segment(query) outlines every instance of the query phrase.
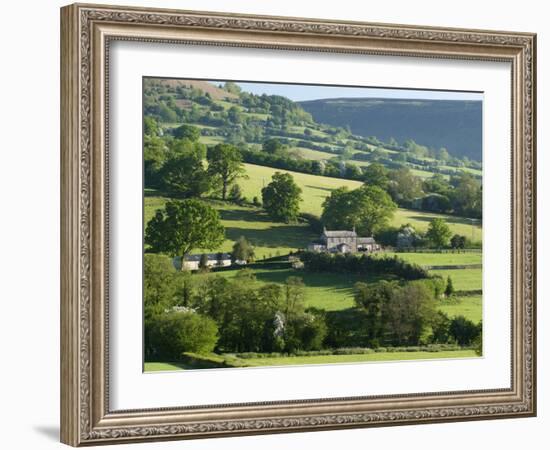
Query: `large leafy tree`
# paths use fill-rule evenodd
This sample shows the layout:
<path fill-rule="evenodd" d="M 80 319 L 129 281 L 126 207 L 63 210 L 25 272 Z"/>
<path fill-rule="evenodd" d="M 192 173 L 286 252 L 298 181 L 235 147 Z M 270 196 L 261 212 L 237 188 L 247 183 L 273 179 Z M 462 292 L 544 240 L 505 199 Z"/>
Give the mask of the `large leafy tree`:
<path fill-rule="evenodd" d="M 160 187 L 160 171 L 167 158 L 168 149 L 163 139 L 156 135 L 152 135 L 144 134 L 144 150 L 143 154 L 144 168 L 144 183 L 146 187 Z"/>
<path fill-rule="evenodd" d="M 363 318 L 368 335 L 370 345 L 386 344 L 397 345 L 418 345 L 423 334 L 436 318 L 436 304 L 433 291 L 423 282 L 410 282 L 402 285 L 394 281 L 383 281 L 373 284 L 357 283 L 355 287 L 355 301 L 357 306 L 363 313 Z"/>
<path fill-rule="evenodd" d="M 363 186 L 359 188 L 351 191 L 346 187 L 339 188 L 333 191 L 330 196 L 325 199 L 323 206 L 322 220 L 326 227 L 334 229 L 352 229 L 354 226 L 359 233 L 364 234 L 371 235 L 386 227 L 389 221 L 393 216 L 396 209 L 396 205 L 385 191 L 377 186 Z"/>
<path fill-rule="evenodd" d="M 194 142 L 186 138 L 182 139 L 175 139 L 170 136 L 166 136 L 165 141 L 168 146 L 168 157 L 172 158 L 187 154 L 191 154 L 195 156 L 198 160 L 203 160 L 206 158 L 207 150 L 206 146 L 199 142 Z"/>
<path fill-rule="evenodd" d="M 185 198 L 192 197 L 200 197 L 209 191 L 211 187 L 211 181 L 206 169 L 204 167 L 202 159 L 194 152 L 185 152 L 167 160 L 161 171 L 162 181 L 165 188 L 169 191 L 177 195 Z"/>
<path fill-rule="evenodd" d="M 470 174 L 463 172 L 452 178 L 451 183 L 454 187 L 451 197 L 453 208 L 457 214 L 469 217 L 482 218 L 482 187 L 480 181 Z"/>
<path fill-rule="evenodd" d="M 480 337 L 482 329 L 481 323 L 477 324 L 477 325 L 463 316 L 458 316 L 453 318 L 449 326 L 449 332 L 451 336 L 458 344 L 462 346 L 471 344 L 476 341 L 476 339 Z"/>
<path fill-rule="evenodd" d="M 173 311 L 155 317 L 145 322 L 145 350 L 147 357 L 152 358 L 179 359 L 183 352 L 189 352 L 207 354 L 213 350 L 218 340 L 218 327 L 213 319 L 190 311 Z"/>
<path fill-rule="evenodd" d="M 236 106 L 231 106 L 227 112 L 227 116 L 229 121 L 234 124 L 241 124 L 243 121 L 243 115 L 241 111 L 241 109 Z"/>
<path fill-rule="evenodd" d="M 164 210 L 157 210 L 154 216 L 147 225 L 145 233 L 145 242 L 150 246 L 152 251 L 170 254 L 174 256 L 179 255 L 183 256 L 198 248 L 214 250 L 224 241 L 224 228 L 220 221 L 218 211 L 198 199 L 189 199 L 181 201 L 171 201 L 166 204 Z"/>
<path fill-rule="evenodd" d="M 271 154 L 275 154 L 280 152 L 281 151 L 285 148 L 284 146 L 279 139 L 275 138 L 270 138 L 265 141 L 262 145 L 262 150 L 267 153 Z"/>
<path fill-rule="evenodd" d="M 151 254 L 144 254 L 144 312 L 146 320 L 162 312 L 175 304 L 176 291 L 178 286 L 176 277 L 177 273 L 170 259 L 163 255 Z"/>
<path fill-rule="evenodd" d="M 367 335 L 371 345 L 375 345 L 380 344 L 384 331 L 384 324 L 383 320 L 384 306 L 388 303 L 395 288 L 395 282 L 385 281 L 380 281 L 382 282 L 369 284 L 362 282 L 355 283 L 355 301 L 356 305 L 363 313 L 363 319 Z"/>
<path fill-rule="evenodd" d="M 254 260 L 255 254 L 253 246 L 250 244 L 244 236 L 242 236 L 234 243 L 232 251 L 232 257 L 234 260 L 245 261 L 250 262 Z"/>
<path fill-rule="evenodd" d="M 448 197 L 452 188 L 450 184 L 444 177 L 442 174 L 435 173 L 432 177 L 425 179 L 422 184 L 424 185 L 422 187 L 425 193 L 433 193 L 443 195 Z"/>
<path fill-rule="evenodd" d="M 422 184 L 421 179 L 413 174 L 410 169 L 406 167 L 398 168 L 389 172 L 390 181 L 388 185 L 388 190 L 392 197 L 397 203 L 406 205 L 422 195 Z"/>
<path fill-rule="evenodd" d="M 452 248 L 457 250 L 464 249 L 466 246 L 466 237 L 461 235 L 456 234 L 450 239 L 450 243 Z"/>
<path fill-rule="evenodd" d="M 186 124 L 184 124 L 174 130 L 173 133 L 174 137 L 181 139 L 188 139 L 191 141 L 197 141 L 200 136 L 200 129 L 194 126 Z"/>
<path fill-rule="evenodd" d="M 388 173 L 388 169 L 381 164 L 374 162 L 363 169 L 363 178 L 365 182 L 368 186 L 377 186 L 385 190 L 388 186 L 389 180 Z"/>
<path fill-rule="evenodd" d="M 262 193 L 263 205 L 268 214 L 275 220 L 285 222 L 290 222 L 296 220 L 298 216 L 302 190 L 295 182 L 293 176 L 287 173 L 275 172 L 270 183 L 262 189 Z"/>
<path fill-rule="evenodd" d="M 155 135 L 144 135 L 144 162 L 146 166 L 150 166 L 155 171 L 159 170 L 163 163 L 164 163 L 167 156 L 167 148 L 162 138 Z"/>
<path fill-rule="evenodd" d="M 425 283 L 417 282 L 410 282 L 401 287 L 396 288 L 390 297 L 388 302 L 384 307 L 383 320 L 386 325 L 386 336 L 390 337 L 390 342 L 394 345 L 418 345 L 422 335 L 428 328 L 434 320 L 437 312 L 435 299 L 433 294 Z"/>
<path fill-rule="evenodd" d="M 439 218 L 434 218 L 429 224 L 428 229 L 426 233 L 426 238 L 437 248 L 441 248 L 447 246 L 451 237 L 452 233 L 448 225 L 443 219 Z"/>
<path fill-rule="evenodd" d="M 159 127 L 157 122 L 153 117 L 149 116 L 145 116 L 143 124 L 144 128 L 144 133 L 145 135 L 154 136 L 158 136 L 159 134 Z"/>
<path fill-rule="evenodd" d="M 241 177 L 246 173 L 243 165 L 241 153 L 237 147 L 227 144 L 218 144 L 209 149 L 207 157 L 208 161 L 208 173 L 212 179 L 219 181 L 221 185 L 222 199 L 226 200 L 228 188 L 237 178 Z"/>
<path fill-rule="evenodd" d="M 241 89 L 236 83 L 228 81 L 224 83 L 223 87 L 226 91 L 236 95 L 238 95 L 240 94 L 242 90 Z"/>
<path fill-rule="evenodd" d="M 238 273 L 235 280 L 230 280 L 220 277 L 213 277 L 206 280 L 202 288 L 202 302 L 197 306 L 198 310 L 213 318 L 218 325 L 220 336 L 217 346 L 218 350 L 235 352 L 250 351 L 261 351 L 266 343 L 265 341 L 272 341 L 271 324 L 279 307 L 280 288 L 277 286 L 272 294 L 265 296 L 253 286 L 253 279 L 247 274 Z"/>

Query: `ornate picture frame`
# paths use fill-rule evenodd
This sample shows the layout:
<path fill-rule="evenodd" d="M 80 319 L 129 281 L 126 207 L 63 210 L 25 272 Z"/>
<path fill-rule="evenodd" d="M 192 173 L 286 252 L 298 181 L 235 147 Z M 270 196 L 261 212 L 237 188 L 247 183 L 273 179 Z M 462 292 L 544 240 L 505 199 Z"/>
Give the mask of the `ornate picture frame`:
<path fill-rule="evenodd" d="M 145 441 L 304 431 L 516 417 L 530 417 L 536 414 L 536 83 L 536 35 L 527 33 L 423 27 L 280 17 L 265 17 L 234 14 L 75 4 L 61 8 L 61 441 L 73 446 Z M 511 384 L 510 388 L 380 396 L 301 400 L 115 411 L 110 408 L 109 367 L 109 266 L 109 195 L 108 109 L 110 45 L 116 41 L 171 43 L 195 43 L 217 46 L 453 59 L 469 61 L 503 61 L 511 64 L 512 194 L 512 221 Z"/>

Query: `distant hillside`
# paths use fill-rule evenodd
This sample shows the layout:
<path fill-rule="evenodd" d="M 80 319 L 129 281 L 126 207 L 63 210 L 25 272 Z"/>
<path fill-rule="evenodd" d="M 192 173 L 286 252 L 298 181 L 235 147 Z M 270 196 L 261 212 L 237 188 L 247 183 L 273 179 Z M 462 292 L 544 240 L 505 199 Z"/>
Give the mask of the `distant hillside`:
<path fill-rule="evenodd" d="M 208 93 L 213 100 L 220 100 L 235 99 L 239 97 L 232 93 L 226 91 L 207 81 L 182 79 L 173 79 L 149 78 L 149 84 L 153 85 L 165 86 L 173 88 L 182 87 L 198 89 L 205 93 Z"/>
<path fill-rule="evenodd" d="M 410 138 L 419 144 L 435 148 L 445 147 L 454 156 L 459 157 L 466 156 L 471 159 L 481 161 L 482 156 L 482 101 L 421 100 L 368 98 L 341 98 L 339 99 L 325 99 L 300 102 L 301 106 L 318 122 L 344 127 L 349 124 L 352 133 L 363 136 L 374 136 L 383 141 L 388 141 L 392 136 L 400 143 Z"/>

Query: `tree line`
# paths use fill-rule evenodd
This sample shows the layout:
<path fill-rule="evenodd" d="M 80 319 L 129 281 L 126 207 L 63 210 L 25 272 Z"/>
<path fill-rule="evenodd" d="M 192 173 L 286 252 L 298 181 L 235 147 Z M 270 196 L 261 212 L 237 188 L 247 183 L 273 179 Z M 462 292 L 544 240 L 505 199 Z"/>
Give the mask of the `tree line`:
<path fill-rule="evenodd" d="M 302 278 L 289 276 L 283 284 L 270 283 L 258 285 L 252 272 L 246 269 L 240 271 L 231 279 L 215 274 L 193 277 L 188 273 L 176 272 L 169 260 L 158 255 L 146 255 L 144 267 L 145 283 L 144 287 L 145 353 L 148 360 L 162 359 L 178 360 L 184 352 L 207 354 L 211 352 L 225 353 L 255 352 L 292 354 L 303 351 L 359 346 L 374 348 L 381 346 L 403 346 L 454 343 L 463 346 L 475 345 L 481 334 L 481 327 L 461 317 L 452 319 L 437 310 L 437 303 L 443 294 L 441 280 L 421 279 L 414 281 L 383 281 L 375 283 L 357 283 L 354 289 L 355 307 L 350 310 L 327 312 L 306 306 L 305 290 Z"/>
<path fill-rule="evenodd" d="M 390 169 L 376 162 L 362 169 L 355 165 L 339 161 L 314 161 L 292 157 L 278 139 L 268 139 L 264 143 L 261 151 L 251 151 L 228 144 L 219 144 L 207 148 L 204 144 L 199 143 L 200 131 L 191 125 L 181 125 L 169 136 L 160 136 L 158 125 L 150 118 L 145 119 L 144 155 L 145 187 L 161 189 L 175 196 L 186 198 L 219 194 L 224 201 L 232 184 L 239 178 L 245 177 L 243 161 L 287 170 L 363 181 L 367 186 L 378 187 L 389 194 L 393 202 L 399 206 L 441 213 L 451 213 L 467 217 L 482 218 L 482 193 L 481 184 L 473 175 L 462 172 L 448 180 L 437 174 L 423 181 L 405 167 Z"/>
<path fill-rule="evenodd" d="M 411 280 L 426 279 L 430 278 L 428 272 L 418 264 L 410 263 L 396 256 L 392 257 L 385 256 L 381 257 L 367 254 L 342 254 L 338 253 L 334 254 L 323 252 L 303 252 L 298 255 L 304 264 L 304 269 L 313 272 L 345 273 L 362 274 L 380 274 L 390 276 L 395 276 L 405 280 Z"/>
<path fill-rule="evenodd" d="M 437 308 L 446 290 L 441 291 L 442 282 L 426 279 L 406 282 L 392 281 L 382 281 L 375 283 L 366 283 L 360 282 L 356 284 L 354 293 L 355 307 L 346 310 L 330 312 L 327 316 L 328 333 L 324 343 L 334 348 L 345 347 L 365 347 L 369 348 L 407 346 L 423 346 L 433 344 L 446 344 L 453 343 L 462 346 L 472 346 L 480 351 L 481 345 L 482 323 L 476 324 L 462 316 L 451 318 Z"/>
<path fill-rule="evenodd" d="M 198 279 L 187 273 L 176 272 L 168 259 L 155 255 L 145 255 L 145 312 L 146 358 L 169 358 L 176 359 L 184 352 L 207 353 L 213 351 L 220 353 L 229 352 L 247 352 L 251 351 L 292 353 L 297 350 L 312 350 L 321 348 L 327 331 L 322 312 L 305 306 L 305 293 L 303 281 L 297 277 L 289 277 L 283 285 L 272 283 L 258 286 L 252 272 L 246 269 L 239 271 L 233 280 L 217 275 L 205 275 Z"/>

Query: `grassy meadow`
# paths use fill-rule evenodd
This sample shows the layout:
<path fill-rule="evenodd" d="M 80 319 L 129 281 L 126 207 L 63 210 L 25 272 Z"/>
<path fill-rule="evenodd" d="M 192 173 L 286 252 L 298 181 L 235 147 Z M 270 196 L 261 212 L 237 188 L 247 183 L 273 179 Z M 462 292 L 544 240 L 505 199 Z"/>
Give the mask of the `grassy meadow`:
<path fill-rule="evenodd" d="M 293 172 L 285 170 L 250 164 L 244 164 L 246 171 L 247 179 L 240 180 L 239 183 L 243 191 L 244 196 L 250 200 L 256 196 L 261 200 L 261 189 L 270 183 L 272 175 L 276 172 L 289 173 L 293 176 L 295 182 L 299 185 L 302 190 L 302 201 L 300 206 L 300 210 L 305 213 L 309 213 L 320 216 L 322 212 L 322 204 L 325 198 L 329 195 L 331 191 L 342 186 L 346 186 L 350 189 L 355 189 L 363 184 L 357 181 Z"/>
<path fill-rule="evenodd" d="M 393 217 L 392 225 L 397 226 L 404 224 L 409 223 L 419 230 L 425 232 L 427 229 L 430 221 L 434 218 L 441 218 L 445 220 L 453 233 L 463 235 L 469 238 L 473 241 L 478 242 L 482 242 L 482 224 L 478 221 L 474 220 L 472 226 L 472 220 L 466 218 L 450 215 L 424 212 L 415 210 L 411 210 L 399 208 Z"/>
<path fill-rule="evenodd" d="M 454 269 L 450 270 L 432 270 L 430 273 L 439 275 L 445 279 L 449 276 L 452 278 L 454 289 L 458 291 L 477 291 L 482 289 L 482 269 Z"/>
<path fill-rule="evenodd" d="M 382 278 L 374 275 L 368 276 L 363 276 L 355 274 L 347 274 L 315 273 L 304 271 L 298 272 L 290 267 L 287 269 L 271 269 L 268 264 L 265 268 L 261 268 L 262 264 L 257 264 L 256 267 L 250 269 L 256 278 L 256 284 L 276 283 L 283 285 L 288 277 L 295 276 L 302 278 L 305 285 L 305 307 L 313 307 L 330 311 L 336 311 L 349 308 L 354 306 L 353 291 L 355 283 L 360 281 L 365 282 L 374 282 L 378 281 Z M 216 273 L 230 279 L 237 275 L 239 271 L 227 271 Z M 212 276 L 210 275 L 196 275 L 199 276 Z"/>
<path fill-rule="evenodd" d="M 283 285 L 286 279 L 291 276 L 298 276 L 303 279 L 305 286 L 305 307 L 313 307 L 330 311 L 337 311 L 354 307 L 354 285 L 358 282 L 372 283 L 381 280 L 382 277 L 371 275 L 316 273 L 304 271 L 299 272 L 291 268 L 285 269 L 271 269 L 267 266 L 262 268 L 262 264 L 258 264 L 248 269 L 255 275 L 257 284 L 276 283 Z M 450 299 L 443 299 L 437 308 L 448 314 L 451 318 L 462 315 L 476 323 L 481 320 L 482 312 L 482 296 L 476 293 L 475 295 L 467 295 L 455 296 Z M 481 289 L 482 269 L 459 269 L 457 270 L 448 270 L 430 271 L 441 275 L 444 279 L 450 275 L 456 290 L 461 291 L 476 291 Z M 228 278 L 232 278 L 239 274 L 237 270 L 219 272 L 215 273 Z M 215 274 L 196 275 L 200 277 L 215 275 Z"/>
<path fill-rule="evenodd" d="M 420 360 L 444 359 L 455 358 L 473 358 L 477 356 L 474 350 L 456 350 L 452 351 L 429 352 L 425 351 L 413 352 L 382 352 L 367 354 L 337 355 L 306 356 L 273 357 L 251 358 L 242 359 L 231 357 L 249 367 L 283 366 L 306 365 L 316 364 L 353 363 L 384 362 L 395 361 Z M 178 362 L 145 362 L 144 368 L 145 372 L 187 370 L 195 368 L 186 363 Z"/>
<path fill-rule="evenodd" d="M 468 265 L 475 265 L 482 264 L 482 255 L 481 251 L 477 252 L 466 252 L 460 253 L 447 251 L 442 253 L 426 252 L 411 253 L 403 252 L 386 252 L 379 254 L 392 257 L 396 256 L 406 261 L 424 266 L 439 266 Z"/>
<path fill-rule="evenodd" d="M 457 351 L 427 352 L 397 352 L 348 355 L 336 355 L 283 357 L 265 358 L 251 358 L 244 361 L 251 366 L 273 366 L 292 365 L 342 363 L 374 362 L 414 360 L 476 357 L 474 350 L 459 350 Z"/>
<path fill-rule="evenodd" d="M 439 306 L 439 309 L 445 313 L 451 318 L 459 316 L 463 316 L 467 319 L 475 323 L 479 323 L 482 319 L 482 295 L 471 295 L 469 296 L 458 296 L 443 300 Z"/>

